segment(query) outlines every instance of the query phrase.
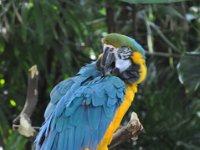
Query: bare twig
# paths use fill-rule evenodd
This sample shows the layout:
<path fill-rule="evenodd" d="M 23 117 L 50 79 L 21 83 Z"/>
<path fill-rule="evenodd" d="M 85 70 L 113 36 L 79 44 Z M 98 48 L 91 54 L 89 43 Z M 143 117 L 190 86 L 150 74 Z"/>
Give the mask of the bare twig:
<path fill-rule="evenodd" d="M 165 57 L 170 57 L 179 58 L 182 56 L 180 55 L 167 53 L 157 52 L 151 52 L 153 53 L 146 51 L 145 50 L 146 55 L 154 56 Z"/>
<path fill-rule="evenodd" d="M 38 126 L 33 126 L 31 127 L 35 130 L 38 130 L 42 127 Z M 20 126 L 21 125 L 17 125 L 13 124 L 13 128 L 19 128 Z"/>
<path fill-rule="evenodd" d="M 170 46 L 173 50 L 179 53 L 181 51 L 167 38 L 159 28 L 159 27 L 154 24 L 153 22 L 149 22 L 149 24 L 158 34 L 164 41 L 164 42 Z"/>
<path fill-rule="evenodd" d="M 106 13 L 106 21 L 108 28 L 108 32 L 110 33 L 115 32 L 116 24 L 115 26 L 114 19 L 114 14 L 113 5 L 112 7 L 113 0 L 107 0 L 105 1 Z"/>
<path fill-rule="evenodd" d="M 31 126 L 31 122 L 30 118 L 34 110 L 38 100 L 38 83 L 39 73 L 35 64 L 34 66 L 29 69 L 28 80 L 28 85 L 26 101 L 24 107 L 22 111 L 13 121 L 13 128 L 18 128 L 19 133 L 27 137 L 30 137 L 34 135 L 35 133 L 35 129 Z"/>
<path fill-rule="evenodd" d="M 138 138 L 139 133 L 144 132 L 144 129 L 141 123 L 140 122 L 138 117 L 136 113 L 134 112 L 132 112 L 130 121 L 129 121 L 127 125 L 123 126 L 116 131 L 114 135 L 111 143 L 109 147 L 109 149 L 112 149 L 116 147 L 116 146 L 129 139 L 133 139 L 131 140 L 136 141 Z"/>
<path fill-rule="evenodd" d="M 16 6 L 14 2 L 12 2 L 13 9 L 16 15 L 18 20 L 19 20 L 20 23 L 23 23 L 23 20 L 20 14 L 19 15 L 19 11 L 18 11 Z"/>

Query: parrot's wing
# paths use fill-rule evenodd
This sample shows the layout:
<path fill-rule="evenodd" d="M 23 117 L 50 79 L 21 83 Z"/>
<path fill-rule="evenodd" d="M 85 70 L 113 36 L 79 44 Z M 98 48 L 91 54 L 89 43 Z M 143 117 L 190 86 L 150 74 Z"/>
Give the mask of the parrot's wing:
<path fill-rule="evenodd" d="M 86 80 L 91 77 L 95 78 L 100 73 L 96 70 L 95 63 L 91 63 L 93 64 L 88 64 L 84 67 L 82 67 L 77 75 L 80 75 L 78 76 L 64 80 L 57 84 L 53 89 L 50 94 L 50 101 L 46 109 L 44 115 L 46 121 L 50 115 L 54 110 L 57 104 L 61 98 L 65 95 L 75 82 L 81 82 Z"/>
<path fill-rule="evenodd" d="M 71 79 L 67 79 L 63 81 L 62 81 L 54 87 L 50 94 L 50 98 L 51 98 L 49 103 L 46 109 L 44 115 L 46 121 L 50 115 L 54 110 L 56 106 L 56 105 L 60 99 L 64 96 L 74 83 L 74 82 L 73 78 L 69 78 Z"/>
<path fill-rule="evenodd" d="M 103 78 L 101 76 L 91 80 L 88 79 L 80 82 L 73 83 L 72 85 L 65 95 L 59 100 L 54 110 L 50 115 L 43 125 L 36 139 L 36 148 L 44 150 L 80 150 L 84 148 L 89 148 L 95 150 L 98 144 L 99 144 L 115 114 L 116 110 L 122 102 L 124 98 L 125 92 L 125 85 L 121 79 L 112 76 L 108 76 Z"/>

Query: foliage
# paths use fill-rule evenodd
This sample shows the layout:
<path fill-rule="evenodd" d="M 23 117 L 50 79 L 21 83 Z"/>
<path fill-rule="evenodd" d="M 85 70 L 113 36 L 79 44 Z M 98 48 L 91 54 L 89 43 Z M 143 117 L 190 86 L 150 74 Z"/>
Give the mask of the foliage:
<path fill-rule="evenodd" d="M 140 137 L 137 143 L 128 142 L 120 145 L 117 149 L 143 149 L 189 149 L 200 149 L 200 135 L 200 109 L 199 80 L 199 58 L 199 53 L 191 52 L 200 47 L 200 31 L 199 2 L 194 0 L 177 3 L 169 3 L 164 5 L 156 4 L 164 2 L 164 0 L 152 0 L 144 5 L 140 4 L 148 1 L 126 0 L 126 2 L 110 0 L 102 1 L 92 0 L 68 1 L 30 0 L 26 1 L 18 0 L 14 0 L 10 1 L 0 0 L 0 111 L 0 141 L 2 141 L 5 149 L 30 149 L 30 141 L 19 135 L 11 128 L 12 121 L 21 110 L 25 101 L 27 82 L 27 71 L 32 65 L 37 64 L 40 71 L 39 94 L 39 102 L 32 119 L 34 125 L 39 126 L 43 120 L 42 114 L 48 102 L 49 92 L 56 83 L 75 74 L 81 66 L 92 61 L 101 52 L 100 37 L 107 32 L 117 32 L 132 36 L 148 51 L 147 56 L 148 76 L 144 84 L 140 86 L 135 102 L 130 110 L 137 112 L 147 132 Z M 124 123 L 128 118 L 129 112 L 124 119 Z M 178 72 L 176 67 L 178 64 Z"/>
<path fill-rule="evenodd" d="M 122 1 L 130 3 L 139 4 L 145 4 L 160 3 L 171 3 L 176 2 L 187 1 L 189 0 L 122 0 Z"/>
<path fill-rule="evenodd" d="M 177 67 L 178 69 L 179 75 L 179 79 L 181 83 L 185 85 L 185 86 L 190 92 L 199 91 L 200 85 L 200 69 L 194 69 L 196 68 L 200 68 L 200 53 L 199 51 L 196 51 L 192 52 L 187 52 L 182 58 L 179 63 Z"/>

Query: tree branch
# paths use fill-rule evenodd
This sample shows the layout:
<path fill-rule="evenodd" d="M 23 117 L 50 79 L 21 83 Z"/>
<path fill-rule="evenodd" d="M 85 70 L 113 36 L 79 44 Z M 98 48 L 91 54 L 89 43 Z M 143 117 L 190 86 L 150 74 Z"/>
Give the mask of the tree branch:
<path fill-rule="evenodd" d="M 38 100 L 38 82 L 39 74 L 36 64 L 29 69 L 28 78 L 28 85 L 26 101 L 23 109 L 19 115 L 13 120 L 13 127 L 14 129 L 17 127 L 20 134 L 25 136 L 28 137 L 34 136 L 35 132 L 35 129 L 31 126 L 31 122 L 30 118 L 34 110 Z"/>
<path fill-rule="evenodd" d="M 164 57 L 168 57 L 181 58 L 181 55 L 174 54 L 159 52 L 154 52 L 152 53 L 148 51 L 145 51 L 145 54 L 148 55 L 153 56 Z"/>
<path fill-rule="evenodd" d="M 123 126 L 116 131 L 113 137 L 111 144 L 110 143 L 109 148 L 111 150 L 113 149 L 117 146 L 125 141 L 129 140 L 127 139 L 133 139 L 131 140 L 136 141 L 138 139 L 138 135 L 142 132 L 144 132 L 144 129 L 141 123 L 140 122 L 138 117 L 136 113 L 134 112 L 132 112 L 130 120 L 127 125 Z"/>
<path fill-rule="evenodd" d="M 114 15 L 113 4 L 114 4 L 113 0 L 107 0 L 105 1 L 106 15 L 106 21 L 108 29 L 108 33 L 110 33 L 115 32 L 116 28 L 115 30 Z"/>

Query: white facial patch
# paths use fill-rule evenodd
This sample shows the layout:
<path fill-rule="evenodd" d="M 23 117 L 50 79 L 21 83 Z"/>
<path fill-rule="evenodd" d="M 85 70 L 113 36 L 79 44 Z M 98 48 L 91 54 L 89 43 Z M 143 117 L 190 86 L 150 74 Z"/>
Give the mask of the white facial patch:
<path fill-rule="evenodd" d="M 115 64 L 116 68 L 117 68 L 121 71 L 119 72 L 122 72 L 129 68 L 132 64 L 131 60 L 129 59 L 132 53 L 132 49 L 125 47 L 120 47 L 122 48 L 118 48 L 115 52 L 115 56 L 116 60 Z"/>
<path fill-rule="evenodd" d="M 119 59 L 118 56 L 116 56 L 117 60 L 116 58 L 115 67 L 117 68 L 121 71 L 119 72 L 122 72 L 129 68 L 131 65 L 131 60 L 127 59 L 128 60 Z"/>

